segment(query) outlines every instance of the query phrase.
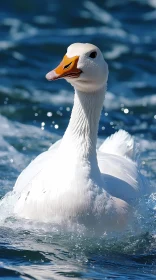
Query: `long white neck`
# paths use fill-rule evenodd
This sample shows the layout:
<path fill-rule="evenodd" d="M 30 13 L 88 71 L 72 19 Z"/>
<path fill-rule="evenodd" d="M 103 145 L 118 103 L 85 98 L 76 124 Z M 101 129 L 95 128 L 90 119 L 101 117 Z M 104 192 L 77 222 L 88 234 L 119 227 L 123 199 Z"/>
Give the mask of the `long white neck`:
<path fill-rule="evenodd" d="M 97 91 L 92 93 L 88 93 L 82 92 L 75 90 L 74 104 L 69 123 L 67 129 L 63 138 L 62 143 L 68 142 L 68 147 L 70 144 L 71 150 L 77 155 L 75 156 L 79 159 L 85 160 L 89 162 L 97 162 L 96 157 L 96 147 L 98 127 L 101 112 L 103 104 L 105 93 L 106 86 Z"/>

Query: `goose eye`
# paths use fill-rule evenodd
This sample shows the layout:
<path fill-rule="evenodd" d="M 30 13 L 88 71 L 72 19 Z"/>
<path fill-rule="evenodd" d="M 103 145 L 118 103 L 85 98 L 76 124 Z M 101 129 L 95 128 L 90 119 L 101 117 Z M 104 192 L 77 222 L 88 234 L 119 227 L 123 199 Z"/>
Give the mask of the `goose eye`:
<path fill-rule="evenodd" d="M 90 53 L 89 57 L 94 58 L 97 56 L 97 52 L 95 51 L 91 53 Z"/>

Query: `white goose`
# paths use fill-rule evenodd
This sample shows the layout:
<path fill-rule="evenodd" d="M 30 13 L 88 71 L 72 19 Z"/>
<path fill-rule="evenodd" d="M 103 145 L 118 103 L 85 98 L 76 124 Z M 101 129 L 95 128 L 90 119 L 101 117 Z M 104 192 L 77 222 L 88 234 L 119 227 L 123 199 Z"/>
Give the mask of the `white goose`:
<path fill-rule="evenodd" d="M 135 201 L 142 196 L 145 190 L 145 186 L 141 175 L 138 170 L 138 165 L 133 159 L 135 151 L 134 142 L 133 138 L 126 132 L 122 130 L 105 140 L 97 152 L 96 148 L 98 125 L 105 94 L 108 75 L 108 68 L 101 52 L 96 46 L 89 44 L 75 43 L 68 47 L 67 52 L 59 66 L 45 76 L 49 80 L 56 80 L 60 78 L 65 78 L 74 87 L 75 91 L 74 104 L 69 124 L 62 139 L 50 147 L 51 148 L 34 159 L 29 165 L 20 175 L 14 187 L 13 192 L 17 199 L 14 206 L 14 211 L 15 215 L 28 219 L 33 219 L 38 221 L 62 223 L 69 221 L 76 221 L 85 225 L 101 231 L 122 229 L 122 227 L 126 225 Z"/>

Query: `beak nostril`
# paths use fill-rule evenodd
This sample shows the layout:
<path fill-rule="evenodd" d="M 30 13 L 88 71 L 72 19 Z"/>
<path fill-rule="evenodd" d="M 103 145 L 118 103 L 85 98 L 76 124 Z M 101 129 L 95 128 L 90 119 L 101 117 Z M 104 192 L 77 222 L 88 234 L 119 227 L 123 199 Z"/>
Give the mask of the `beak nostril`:
<path fill-rule="evenodd" d="M 65 65 L 63 69 L 68 69 L 69 67 L 72 63 L 71 61 L 69 64 Z"/>

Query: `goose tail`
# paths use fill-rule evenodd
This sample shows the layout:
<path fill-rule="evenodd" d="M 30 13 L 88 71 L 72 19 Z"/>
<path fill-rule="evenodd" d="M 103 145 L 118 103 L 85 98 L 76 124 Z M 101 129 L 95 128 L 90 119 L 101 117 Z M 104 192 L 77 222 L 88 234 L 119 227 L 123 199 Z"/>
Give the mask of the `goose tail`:
<path fill-rule="evenodd" d="M 138 144 L 135 142 L 134 137 L 132 137 L 129 133 L 124 130 L 119 130 L 119 131 L 107 138 L 99 148 L 99 151 L 103 153 L 107 153 L 116 155 L 131 159 L 132 160 L 136 161 L 138 157 Z"/>

